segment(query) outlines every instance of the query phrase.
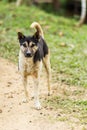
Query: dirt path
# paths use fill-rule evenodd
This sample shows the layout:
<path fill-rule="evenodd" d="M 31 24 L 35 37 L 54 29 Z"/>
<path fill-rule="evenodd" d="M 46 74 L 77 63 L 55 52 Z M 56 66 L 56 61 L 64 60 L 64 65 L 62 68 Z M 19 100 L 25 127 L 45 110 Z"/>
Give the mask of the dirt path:
<path fill-rule="evenodd" d="M 82 128 L 74 125 L 74 129 L 73 128 L 73 126 L 70 124 L 65 122 L 55 121 L 49 119 L 49 115 L 54 115 L 55 112 L 52 110 L 44 108 L 44 105 L 42 109 L 38 111 L 33 108 L 33 99 L 31 98 L 33 91 L 33 85 L 32 78 L 30 78 L 29 87 L 30 98 L 30 102 L 28 103 L 22 103 L 22 100 L 24 96 L 24 93 L 23 88 L 21 82 L 21 78 L 17 70 L 17 66 L 16 66 L 8 61 L 1 58 L 0 59 L 0 130 L 72 130 L 78 130 L 76 129 L 82 130 Z M 46 79 L 42 76 L 41 75 L 41 80 L 40 87 L 41 85 L 40 92 L 41 90 L 40 94 L 42 105 L 43 103 L 43 101 L 47 96 Z M 43 87 L 42 85 L 44 85 L 44 89 Z"/>

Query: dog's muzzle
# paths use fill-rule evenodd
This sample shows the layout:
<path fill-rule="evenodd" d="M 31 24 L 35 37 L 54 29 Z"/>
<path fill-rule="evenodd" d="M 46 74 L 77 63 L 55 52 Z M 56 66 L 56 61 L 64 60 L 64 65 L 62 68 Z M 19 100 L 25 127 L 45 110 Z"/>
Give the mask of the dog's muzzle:
<path fill-rule="evenodd" d="M 26 57 L 29 58 L 27 57 L 32 57 L 32 54 L 29 52 L 28 51 L 25 55 L 25 57 Z"/>

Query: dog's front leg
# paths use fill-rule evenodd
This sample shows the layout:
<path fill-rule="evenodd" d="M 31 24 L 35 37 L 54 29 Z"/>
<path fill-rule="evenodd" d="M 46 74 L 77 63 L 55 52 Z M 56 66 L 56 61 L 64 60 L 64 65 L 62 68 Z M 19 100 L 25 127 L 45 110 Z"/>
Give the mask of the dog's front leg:
<path fill-rule="evenodd" d="M 39 87 L 39 78 L 38 77 L 34 77 L 34 96 L 35 104 L 35 108 L 39 110 L 40 108 L 41 110 L 41 105 L 39 101 L 39 89 L 38 91 Z"/>
<path fill-rule="evenodd" d="M 24 103 L 28 102 L 29 98 L 27 88 L 27 76 L 25 76 L 23 75 L 22 77 L 24 89 L 25 94 L 25 98 L 23 100 Z"/>

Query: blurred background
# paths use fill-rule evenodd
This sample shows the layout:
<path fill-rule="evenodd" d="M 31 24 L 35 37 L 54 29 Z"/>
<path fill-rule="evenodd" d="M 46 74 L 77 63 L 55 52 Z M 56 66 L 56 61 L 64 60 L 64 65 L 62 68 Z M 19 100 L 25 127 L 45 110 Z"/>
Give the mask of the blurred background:
<path fill-rule="evenodd" d="M 17 36 L 17 32 L 20 31 L 26 35 L 32 35 L 32 34 L 34 30 L 29 29 L 32 22 L 36 21 L 40 23 L 44 32 L 45 38 L 51 51 L 51 65 L 54 72 L 55 74 L 56 72 L 55 80 L 63 82 L 69 84 L 80 85 L 78 84 L 85 86 L 87 85 L 87 81 L 85 81 L 85 77 L 87 68 L 86 65 L 87 61 L 86 57 L 87 51 L 87 44 L 86 46 L 87 40 L 87 29 L 86 4 L 86 0 L 0 0 L 0 56 L 10 60 L 17 64 L 18 60 L 19 46 Z"/>
<path fill-rule="evenodd" d="M 17 7 L 18 6 L 25 4 L 28 6 L 35 5 L 40 7 L 49 12 L 53 12 L 57 13 L 58 12 L 60 14 L 69 16 L 73 16 L 78 18 L 79 15 L 82 15 L 80 19 L 82 21 L 78 21 L 80 22 L 78 26 L 85 22 L 86 20 L 87 15 L 86 14 L 86 2 L 87 4 L 86 0 L 24 0 L 26 1 L 20 0 L 2 0 L 9 3 L 11 2 L 15 2 Z"/>

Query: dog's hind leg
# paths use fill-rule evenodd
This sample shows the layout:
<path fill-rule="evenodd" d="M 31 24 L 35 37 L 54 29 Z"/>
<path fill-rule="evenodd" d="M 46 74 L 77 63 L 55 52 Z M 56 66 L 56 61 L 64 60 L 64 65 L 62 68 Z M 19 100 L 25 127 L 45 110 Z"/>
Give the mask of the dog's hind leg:
<path fill-rule="evenodd" d="M 28 102 L 29 98 L 27 88 L 27 76 L 25 76 L 23 75 L 22 77 L 24 89 L 25 95 L 25 99 L 23 99 L 24 104 L 25 103 Z"/>
<path fill-rule="evenodd" d="M 47 73 L 47 77 L 48 87 L 48 97 L 50 94 L 50 90 L 51 78 L 51 72 L 50 59 L 50 55 L 49 54 L 47 55 L 43 58 L 43 63 L 45 67 Z"/>

